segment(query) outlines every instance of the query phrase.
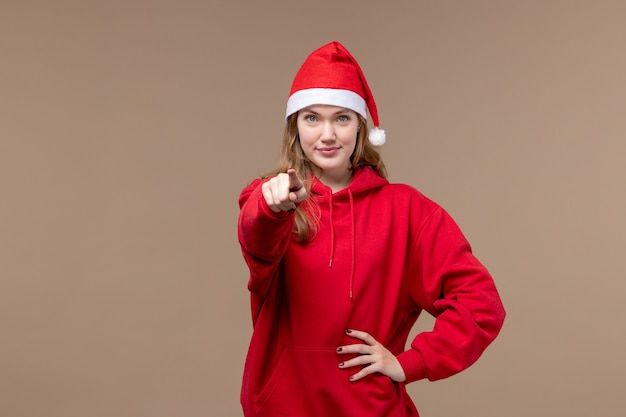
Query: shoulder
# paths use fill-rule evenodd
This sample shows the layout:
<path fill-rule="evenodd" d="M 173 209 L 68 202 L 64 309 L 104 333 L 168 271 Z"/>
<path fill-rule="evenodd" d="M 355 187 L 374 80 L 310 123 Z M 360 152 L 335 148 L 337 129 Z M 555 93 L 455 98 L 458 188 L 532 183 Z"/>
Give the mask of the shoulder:
<path fill-rule="evenodd" d="M 382 188 L 382 191 L 388 195 L 393 196 L 397 198 L 402 198 L 406 199 L 428 206 L 439 207 L 439 205 L 434 201 L 419 190 L 411 185 L 403 183 L 390 183 Z"/>
<path fill-rule="evenodd" d="M 414 196 L 418 196 L 422 197 L 424 196 L 419 190 L 412 186 L 408 184 L 402 183 L 389 183 L 385 188 L 390 192 Z"/>
<path fill-rule="evenodd" d="M 376 213 L 381 215 L 384 213 L 397 219 L 398 220 L 405 219 L 416 227 L 442 208 L 439 205 L 413 186 L 403 183 L 389 183 L 372 191 L 365 196 L 367 203 Z"/>
<path fill-rule="evenodd" d="M 429 221 L 434 217 L 438 216 L 445 211 L 439 204 L 413 186 L 405 183 L 391 183 L 385 187 L 386 195 L 383 197 L 392 203 L 393 207 L 393 212 L 398 216 L 407 216 L 413 226 L 418 229 L 421 229 L 425 222 Z"/>

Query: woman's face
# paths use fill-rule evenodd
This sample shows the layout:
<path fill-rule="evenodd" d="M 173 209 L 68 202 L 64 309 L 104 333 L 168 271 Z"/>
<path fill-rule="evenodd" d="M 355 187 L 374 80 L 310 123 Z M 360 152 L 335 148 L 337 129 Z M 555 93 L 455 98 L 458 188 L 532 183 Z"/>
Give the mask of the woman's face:
<path fill-rule="evenodd" d="M 356 112 L 341 107 L 326 105 L 312 105 L 299 111 L 297 118 L 297 125 L 300 143 L 305 155 L 320 171 L 315 174 L 321 179 L 320 175 L 323 174 L 324 178 L 340 181 L 344 179 L 348 181 L 351 176 L 351 165 L 350 158 L 355 149 L 360 122 Z"/>

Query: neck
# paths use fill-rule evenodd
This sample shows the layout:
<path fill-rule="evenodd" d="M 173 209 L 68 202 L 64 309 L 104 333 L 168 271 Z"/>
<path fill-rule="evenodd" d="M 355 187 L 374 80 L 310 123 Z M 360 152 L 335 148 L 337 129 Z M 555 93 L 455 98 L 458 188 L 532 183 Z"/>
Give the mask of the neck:
<path fill-rule="evenodd" d="M 326 171 L 320 171 L 315 173 L 319 181 L 323 184 L 327 186 L 331 189 L 333 193 L 337 192 L 347 187 L 350 183 L 352 179 L 353 175 L 353 170 L 348 170 L 340 173 L 333 173 Z"/>

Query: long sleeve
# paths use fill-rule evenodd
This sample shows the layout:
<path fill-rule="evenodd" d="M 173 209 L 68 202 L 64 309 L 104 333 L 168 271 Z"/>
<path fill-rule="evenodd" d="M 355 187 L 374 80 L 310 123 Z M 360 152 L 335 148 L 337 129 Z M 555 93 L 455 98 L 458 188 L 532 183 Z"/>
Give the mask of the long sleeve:
<path fill-rule="evenodd" d="M 454 221 L 442 208 L 438 208 L 420 225 L 411 254 L 412 270 L 416 275 L 409 293 L 413 301 L 436 318 L 434 329 L 417 335 L 411 343 L 411 348 L 397 356 L 407 376 L 406 383 L 425 378 L 436 380 L 448 377 L 463 370 L 475 362 L 500 331 L 505 317 L 505 311 L 491 275 L 472 253 L 471 247 Z"/>
<path fill-rule="evenodd" d="M 250 270 L 250 276 L 248 287 L 252 294 L 261 299 L 265 297 L 273 279 L 277 272 L 291 236 L 295 214 L 287 212 L 280 212 L 276 213 L 270 210 L 263 197 L 261 190 L 262 180 L 256 179 L 241 192 L 239 199 L 240 212 L 238 222 L 238 237 L 242 250 L 243 256 Z"/>

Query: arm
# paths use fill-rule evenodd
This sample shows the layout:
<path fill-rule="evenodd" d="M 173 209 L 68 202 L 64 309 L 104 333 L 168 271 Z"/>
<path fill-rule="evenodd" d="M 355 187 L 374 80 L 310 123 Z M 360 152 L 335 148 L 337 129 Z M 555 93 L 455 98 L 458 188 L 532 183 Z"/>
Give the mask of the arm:
<path fill-rule="evenodd" d="M 452 218 L 442 208 L 437 208 L 424 223 L 419 232 L 412 251 L 414 257 L 412 265 L 418 276 L 411 289 L 411 299 L 436 318 L 434 330 L 417 335 L 411 343 L 411 348 L 399 355 L 398 359 L 405 372 L 407 383 L 424 378 L 432 380 L 442 379 L 461 371 L 474 363 L 499 333 L 505 317 L 504 308 L 492 278 L 487 270 L 473 255 L 469 244 Z"/>
<path fill-rule="evenodd" d="M 251 292 L 260 297 L 264 297 L 284 255 L 292 233 L 294 218 L 293 209 L 297 203 L 305 199 L 307 194 L 302 182 L 292 168 L 286 173 L 280 174 L 266 181 L 256 180 L 243 190 L 239 199 L 240 213 L 238 223 L 238 237 L 244 258 L 250 270 L 250 279 L 248 287 Z"/>

